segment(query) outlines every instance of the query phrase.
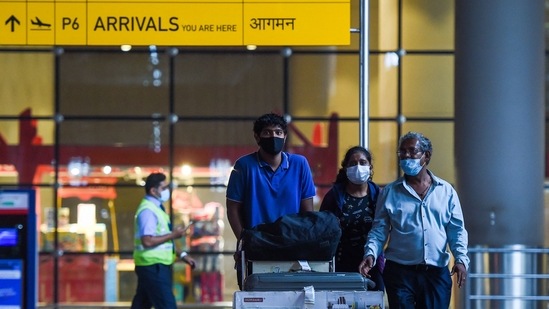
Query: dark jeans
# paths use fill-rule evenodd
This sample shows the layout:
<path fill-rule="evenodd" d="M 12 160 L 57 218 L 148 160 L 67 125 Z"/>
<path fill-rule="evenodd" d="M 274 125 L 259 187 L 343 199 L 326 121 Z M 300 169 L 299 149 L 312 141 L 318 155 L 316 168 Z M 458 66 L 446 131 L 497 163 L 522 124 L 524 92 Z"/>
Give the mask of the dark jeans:
<path fill-rule="evenodd" d="M 176 309 L 176 305 L 175 298 L 172 291 L 173 287 L 171 266 L 160 264 L 155 264 L 150 266 L 136 266 L 135 269 L 138 279 L 136 293 L 132 302 L 131 309 L 149 309 L 153 306 L 157 309 Z"/>
<path fill-rule="evenodd" d="M 449 307 L 451 294 L 452 281 L 448 267 L 438 267 L 422 265 L 418 266 L 410 265 L 403 265 L 387 260 L 383 274 L 384 281 L 390 309 L 409 309 L 413 308 L 430 309 L 441 309 Z"/>

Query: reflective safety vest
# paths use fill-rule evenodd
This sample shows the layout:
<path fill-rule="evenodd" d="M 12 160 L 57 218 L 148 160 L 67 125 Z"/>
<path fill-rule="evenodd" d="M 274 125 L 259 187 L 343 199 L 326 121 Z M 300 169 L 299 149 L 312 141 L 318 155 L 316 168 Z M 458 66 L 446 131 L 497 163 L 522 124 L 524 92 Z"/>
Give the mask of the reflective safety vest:
<path fill-rule="evenodd" d="M 155 234 L 151 236 L 162 236 L 171 232 L 169 227 L 170 221 L 169 215 L 152 202 L 146 199 L 143 199 L 136 212 L 134 223 L 135 230 L 134 235 L 134 248 L 133 255 L 135 266 L 146 266 L 156 264 L 160 264 L 171 265 L 175 259 L 173 241 L 168 241 L 154 247 L 146 248 L 143 245 L 139 234 L 140 228 L 139 223 L 137 218 L 143 210 L 148 209 L 154 213 L 157 219 L 157 224 Z"/>

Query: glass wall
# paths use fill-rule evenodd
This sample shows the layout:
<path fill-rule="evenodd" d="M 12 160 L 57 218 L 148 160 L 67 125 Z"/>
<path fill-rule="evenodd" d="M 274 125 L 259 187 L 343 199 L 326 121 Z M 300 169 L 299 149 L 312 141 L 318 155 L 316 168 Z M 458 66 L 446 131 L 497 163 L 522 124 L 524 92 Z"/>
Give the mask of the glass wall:
<path fill-rule="evenodd" d="M 30 185 L 37 189 L 38 232 L 40 252 L 38 294 L 41 305 L 76 303 L 130 302 L 135 288 L 132 254 L 134 212 L 144 193 L 143 180 L 152 171 L 165 171 L 174 185 L 170 209 L 175 224 L 187 224 L 191 219 L 197 222 L 177 245 L 189 252 L 200 264 L 192 271 L 178 262 L 174 269 L 174 291 L 178 301 L 187 303 L 229 301 L 237 288 L 233 257 L 236 241 L 225 216 L 225 186 L 231 166 L 238 157 L 256 150 L 252 129 L 252 121 L 261 114 L 273 111 L 287 115 L 290 120 L 288 151 L 303 154 L 309 159 L 317 188 L 316 207 L 335 178 L 343 153 L 359 141 L 359 65 L 358 34 L 352 34 L 351 46 L 317 47 L 261 47 L 251 52 L 243 47 L 223 48 L 146 47 L 123 52 L 116 48 L 0 49 L 0 65 L 5 73 L 0 76 L 0 187 L 5 188 Z M 431 168 L 439 177 L 455 182 L 453 141 L 454 1 L 424 0 L 370 0 L 369 146 L 374 155 L 375 181 L 382 186 L 400 175 L 395 154 L 399 136 L 410 130 L 424 132 L 435 145 Z M 352 28 L 359 28 L 358 0 L 352 0 Z"/>

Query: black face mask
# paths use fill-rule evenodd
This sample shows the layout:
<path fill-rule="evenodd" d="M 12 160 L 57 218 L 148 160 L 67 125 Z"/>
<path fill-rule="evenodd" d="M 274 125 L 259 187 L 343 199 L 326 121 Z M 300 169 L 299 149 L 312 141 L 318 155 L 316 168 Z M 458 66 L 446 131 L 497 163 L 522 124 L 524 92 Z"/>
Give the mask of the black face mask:
<path fill-rule="evenodd" d="M 258 143 L 261 148 L 268 153 L 272 155 L 275 155 L 281 152 L 283 148 L 285 139 L 283 138 L 273 137 L 269 137 L 267 138 L 260 138 L 260 140 Z"/>

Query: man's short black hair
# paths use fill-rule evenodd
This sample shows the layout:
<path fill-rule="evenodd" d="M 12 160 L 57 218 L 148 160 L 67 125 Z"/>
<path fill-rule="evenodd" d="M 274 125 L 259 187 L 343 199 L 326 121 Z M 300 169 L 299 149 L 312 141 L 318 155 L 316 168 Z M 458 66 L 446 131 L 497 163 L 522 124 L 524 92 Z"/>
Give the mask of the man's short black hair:
<path fill-rule="evenodd" d="M 149 194 L 151 189 L 159 186 L 162 182 L 166 180 L 166 175 L 162 173 L 152 173 L 146 178 L 145 185 L 145 190 L 146 194 Z"/>
<path fill-rule="evenodd" d="M 256 119 L 254 123 L 253 130 L 255 134 L 260 135 L 261 131 L 265 128 L 271 126 L 279 126 L 283 131 L 286 136 L 287 132 L 287 123 L 283 116 L 273 113 L 269 113 L 261 116 L 257 119 Z"/>

